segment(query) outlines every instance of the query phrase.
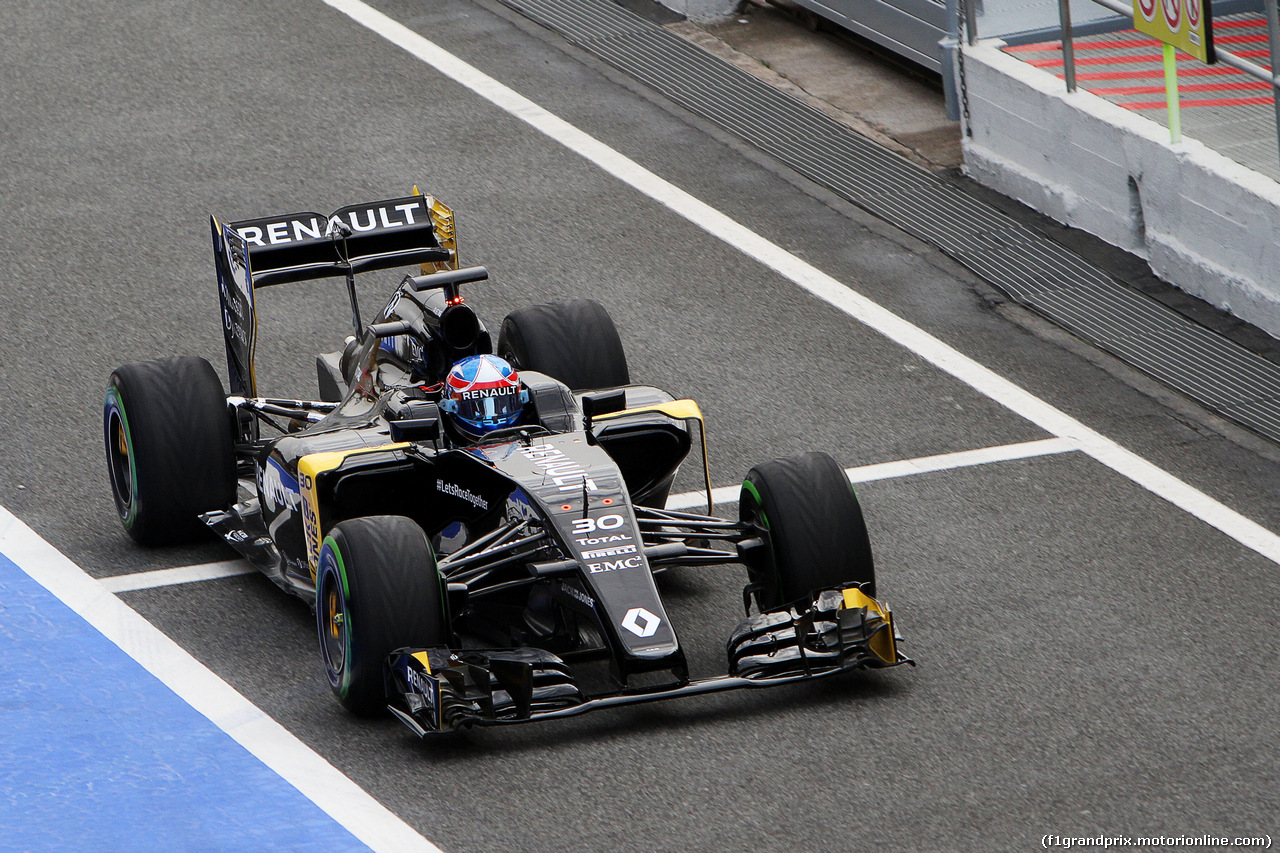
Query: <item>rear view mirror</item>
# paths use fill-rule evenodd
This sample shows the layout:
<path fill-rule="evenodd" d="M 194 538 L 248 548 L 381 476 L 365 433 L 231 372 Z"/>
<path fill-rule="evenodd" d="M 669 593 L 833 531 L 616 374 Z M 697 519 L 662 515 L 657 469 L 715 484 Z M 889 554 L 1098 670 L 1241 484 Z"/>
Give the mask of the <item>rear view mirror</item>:
<path fill-rule="evenodd" d="M 389 422 L 391 437 L 394 442 L 418 442 L 426 440 L 434 442 L 439 439 L 439 419 L 433 418 L 394 420 Z"/>
<path fill-rule="evenodd" d="M 619 389 L 611 391 L 583 395 L 581 402 L 586 428 L 590 429 L 591 422 L 595 418 L 623 411 L 626 407 L 626 399 L 625 390 Z"/>

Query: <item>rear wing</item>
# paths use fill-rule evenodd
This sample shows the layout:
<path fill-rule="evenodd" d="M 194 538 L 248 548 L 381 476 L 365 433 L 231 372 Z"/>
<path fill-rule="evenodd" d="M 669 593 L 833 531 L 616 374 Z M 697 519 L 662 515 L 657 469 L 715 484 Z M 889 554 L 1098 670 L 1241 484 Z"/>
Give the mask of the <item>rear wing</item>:
<path fill-rule="evenodd" d="M 446 230 L 452 243 L 452 211 L 429 196 L 413 196 L 344 207 L 327 216 L 306 212 L 232 222 L 226 226 L 245 241 L 254 288 L 420 263 L 447 263 L 451 269 L 455 253 L 437 233 Z"/>
<path fill-rule="evenodd" d="M 257 397 L 253 363 L 256 345 L 255 290 L 261 287 L 331 277 L 346 277 L 352 305 L 352 318 L 358 335 L 362 329 L 352 276 L 357 273 L 421 263 L 423 273 L 457 268 L 457 250 L 452 210 L 432 197 L 419 194 L 416 187 L 412 196 L 343 207 L 328 216 L 307 212 L 222 223 L 210 217 L 228 363 L 231 393 L 248 397 Z"/>

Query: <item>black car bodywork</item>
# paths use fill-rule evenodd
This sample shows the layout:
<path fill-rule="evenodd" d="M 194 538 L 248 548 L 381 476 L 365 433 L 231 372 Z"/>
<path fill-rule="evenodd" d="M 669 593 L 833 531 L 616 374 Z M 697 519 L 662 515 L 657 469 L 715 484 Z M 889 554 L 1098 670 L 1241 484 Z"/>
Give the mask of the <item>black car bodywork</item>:
<path fill-rule="evenodd" d="M 329 217 L 308 213 L 230 223 L 212 222 L 230 385 L 226 411 L 234 446 L 235 499 L 201 509 L 201 520 L 281 587 L 316 606 L 321 647 L 335 692 L 352 709 L 341 669 L 367 648 L 353 621 L 341 540 L 332 533 L 355 519 L 390 516 L 410 519 L 431 545 L 419 568 L 440 585 L 428 588 L 436 641 L 401 639 L 380 654 L 385 705 L 419 735 L 466 725 L 518 722 L 576 714 L 599 707 L 733 688 L 768 686 L 860 668 L 903 664 L 889 609 L 874 598 L 874 576 L 838 577 L 785 602 L 775 583 L 780 519 L 771 527 L 762 510 L 733 520 L 713 516 L 701 414 L 694 402 L 630 381 L 603 388 L 572 387 L 531 364 L 516 364 L 531 399 L 519 424 L 472 443 L 451 430 L 436 405 L 447 369 L 464 356 L 495 351 L 493 336 L 465 302 L 459 288 L 488 277 L 483 268 L 458 268 L 452 213 L 433 197 L 417 195 L 340 209 Z M 254 370 L 257 320 L 253 294 L 262 287 L 329 276 L 348 281 L 354 331 L 344 350 L 318 357 L 319 401 L 259 397 Z M 714 678 L 691 681 L 682 648 L 653 576 L 668 567 L 743 563 L 752 582 L 743 589 L 747 615 L 727 641 L 727 672 Z M 133 468 L 142 440 L 127 428 L 121 394 L 114 384 L 108 394 L 107 441 L 118 505 L 128 530 L 139 483 Z M 406 277 L 371 323 L 362 321 L 353 282 L 356 272 L 421 263 L 423 274 Z M 664 508 L 676 474 L 694 444 L 696 425 L 709 497 L 706 515 Z"/>

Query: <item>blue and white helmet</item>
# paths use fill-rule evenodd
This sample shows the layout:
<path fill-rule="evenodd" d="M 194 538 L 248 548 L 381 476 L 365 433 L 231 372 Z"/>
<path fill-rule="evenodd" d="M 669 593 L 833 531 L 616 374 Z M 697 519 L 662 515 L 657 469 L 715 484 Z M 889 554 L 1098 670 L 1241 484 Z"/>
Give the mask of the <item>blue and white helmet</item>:
<path fill-rule="evenodd" d="M 496 356 L 487 354 L 469 357 L 458 362 L 452 367 L 446 379 L 439 408 L 452 415 L 459 430 L 471 438 L 479 438 L 496 429 L 511 426 L 517 423 L 529 398 L 529 391 L 521 386 L 517 372 L 508 362 Z"/>

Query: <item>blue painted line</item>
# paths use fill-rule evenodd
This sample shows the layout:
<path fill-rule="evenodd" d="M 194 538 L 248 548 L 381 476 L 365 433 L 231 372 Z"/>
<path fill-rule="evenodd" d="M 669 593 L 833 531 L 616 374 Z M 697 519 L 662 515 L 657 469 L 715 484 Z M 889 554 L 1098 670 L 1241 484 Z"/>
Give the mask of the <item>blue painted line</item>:
<path fill-rule="evenodd" d="M 369 850 L 364 844 L 30 577 L 0 553 L 0 850 L 31 851 Z"/>

